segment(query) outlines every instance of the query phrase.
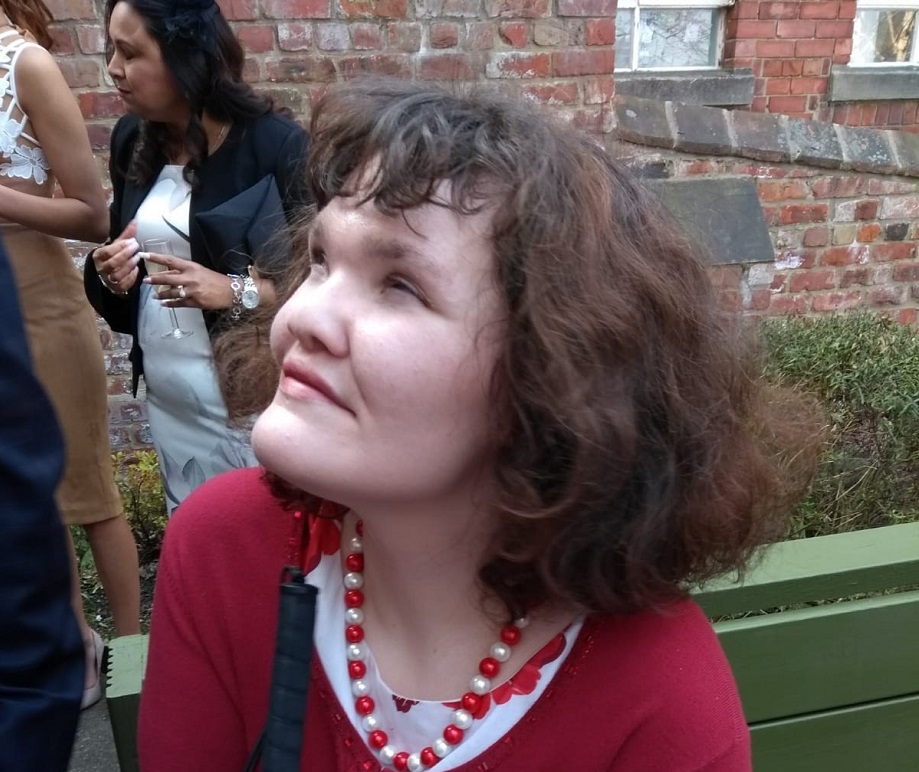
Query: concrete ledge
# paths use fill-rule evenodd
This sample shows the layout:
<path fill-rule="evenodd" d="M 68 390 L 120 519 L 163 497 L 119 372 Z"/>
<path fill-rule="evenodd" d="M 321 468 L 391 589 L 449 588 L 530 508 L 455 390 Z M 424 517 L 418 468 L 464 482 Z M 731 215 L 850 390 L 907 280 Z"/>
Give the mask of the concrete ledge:
<path fill-rule="evenodd" d="M 919 67 L 864 67 L 834 66 L 830 72 L 828 99 L 830 103 L 865 101 L 910 100 L 919 99 Z"/>
<path fill-rule="evenodd" d="M 617 123 L 614 138 L 630 143 L 710 155 L 728 155 L 776 163 L 801 163 L 824 168 L 919 177 L 919 136 L 891 130 L 852 127 L 793 118 L 781 115 L 726 110 L 719 108 L 643 99 L 617 93 L 612 106 Z"/>
<path fill-rule="evenodd" d="M 616 93 L 628 96 L 666 101 L 676 101 L 686 104 L 726 107 L 746 107 L 752 103 L 754 88 L 754 76 L 751 68 L 742 68 L 734 70 L 704 70 L 675 73 L 616 72 Z"/>

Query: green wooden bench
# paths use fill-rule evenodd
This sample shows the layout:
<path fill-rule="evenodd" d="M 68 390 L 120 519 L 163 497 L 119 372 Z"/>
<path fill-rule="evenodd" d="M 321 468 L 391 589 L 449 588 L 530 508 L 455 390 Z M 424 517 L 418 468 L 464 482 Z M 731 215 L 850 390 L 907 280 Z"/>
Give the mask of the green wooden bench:
<path fill-rule="evenodd" d="M 752 735 L 755 772 L 919 772 L 919 588 L 919 527 L 919 523 L 776 544 L 767 549 L 761 562 L 739 583 L 725 579 L 709 584 L 695 595 L 711 618 L 747 614 L 745 618 L 716 622 L 715 627 L 736 676 Z M 148 637 L 130 636 L 111 641 L 107 701 L 121 772 L 137 772 L 136 721 Z M 785 610 L 761 611 L 866 594 L 873 596 Z"/>

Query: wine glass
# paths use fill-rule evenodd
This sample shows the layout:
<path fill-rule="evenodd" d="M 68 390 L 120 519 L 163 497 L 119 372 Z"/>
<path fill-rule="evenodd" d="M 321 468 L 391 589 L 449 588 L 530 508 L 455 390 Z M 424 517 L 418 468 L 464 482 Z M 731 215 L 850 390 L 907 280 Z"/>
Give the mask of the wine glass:
<path fill-rule="evenodd" d="M 148 253 L 167 255 L 174 255 L 170 242 L 165 239 L 146 239 L 142 243 L 143 250 Z M 178 319 L 174 308 L 167 307 L 172 321 L 173 329 L 162 334 L 162 338 L 179 339 L 193 335 L 194 331 L 184 330 L 179 327 Z M 151 275 L 169 269 L 164 265 L 145 259 L 146 272 Z M 154 290 L 159 298 L 160 288 L 155 286 Z"/>

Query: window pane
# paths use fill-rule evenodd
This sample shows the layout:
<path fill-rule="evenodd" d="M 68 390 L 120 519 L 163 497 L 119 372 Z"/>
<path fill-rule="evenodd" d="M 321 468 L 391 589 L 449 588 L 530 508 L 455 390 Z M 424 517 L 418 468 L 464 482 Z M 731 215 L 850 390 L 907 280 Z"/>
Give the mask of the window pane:
<path fill-rule="evenodd" d="M 718 9 L 657 9 L 641 8 L 639 20 L 639 68 L 656 67 L 695 67 L 716 65 L 717 43 L 715 38 Z"/>
<path fill-rule="evenodd" d="M 633 10 L 617 10 L 616 17 L 615 60 L 615 70 L 631 69 L 632 41 Z"/>
<path fill-rule="evenodd" d="M 878 10 L 876 11 L 859 11 L 856 18 L 853 39 L 853 51 L 851 59 L 852 64 L 881 63 L 904 63 L 910 60 L 911 44 L 916 14 L 915 10 Z"/>

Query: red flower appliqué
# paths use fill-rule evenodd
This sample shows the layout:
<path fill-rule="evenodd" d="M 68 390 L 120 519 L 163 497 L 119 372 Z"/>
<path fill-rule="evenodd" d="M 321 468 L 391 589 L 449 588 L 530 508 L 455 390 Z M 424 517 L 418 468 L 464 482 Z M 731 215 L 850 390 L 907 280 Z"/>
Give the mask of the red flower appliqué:
<path fill-rule="evenodd" d="M 393 694 L 392 698 L 398 711 L 404 713 L 408 713 L 414 705 L 418 705 L 418 701 L 413 700 L 401 697 Z"/>
<path fill-rule="evenodd" d="M 302 570 L 307 574 L 317 567 L 323 555 L 334 555 L 340 551 L 341 539 L 341 530 L 339 521 L 310 514 L 307 519 L 307 525 L 308 535 L 305 552 L 302 563 Z"/>

